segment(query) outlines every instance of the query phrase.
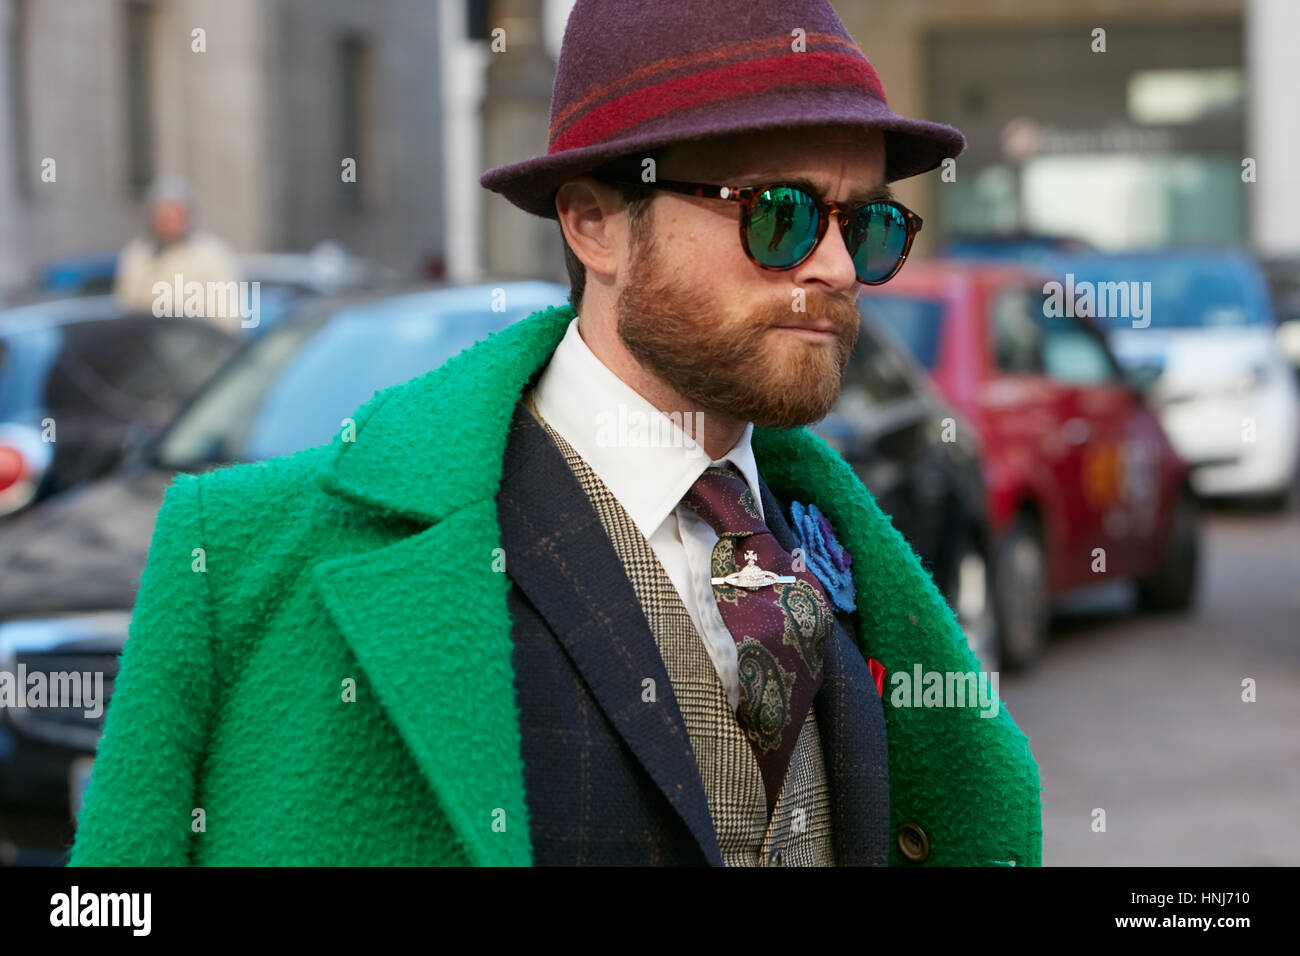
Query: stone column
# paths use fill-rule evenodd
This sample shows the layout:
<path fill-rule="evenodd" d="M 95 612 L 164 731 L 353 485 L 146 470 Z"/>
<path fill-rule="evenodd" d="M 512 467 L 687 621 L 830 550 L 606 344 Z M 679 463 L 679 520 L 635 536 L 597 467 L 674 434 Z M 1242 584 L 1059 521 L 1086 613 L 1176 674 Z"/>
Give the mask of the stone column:
<path fill-rule="evenodd" d="M 11 31 L 16 27 L 11 0 L 0 0 L 0 45 L 5 51 L 0 57 L 0 303 L 7 294 L 26 280 L 28 266 L 23 235 L 25 214 L 24 203 L 18 187 L 19 171 L 16 167 L 16 145 L 12 138 L 16 119 L 9 114 L 14 101 L 11 85 L 13 77 L 8 53 Z"/>
<path fill-rule="evenodd" d="M 1243 185 L 1250 197 L 1252 245 L 1263 255 L 1300 255 L 1300 180 L 1296 168 L 1296 157 L 1300 155 L 1300 111 L 1296 105 L 1296 93 L 1300 83 L 1300 62 L 1297 58 L 1296 39 L 1300 34 L 1300 4 L 1292 0 L 1250 0 L 1246 13 L 1245 34 L 1247 81 L 1247 114 L 1246 156 L 1256 160 L 1256 182 Z"/>
<path fill-rule="evenodd" d="M 495 0 L 492 10 L 491 29 L 504 28 L 505 51 L 489 53 L 485 99 L 483 105 L 483 171 L 546 153 L 550 98 L 555 66 L 543 45 L 542 0 Z M 538 218 L 518 208 L 497 194 L 484 190 L 484 262 L 489 276 L 513 276 L 564 280 L 565 274 L 559 228 L 552 220 Z M 489 40 L 489 51 L 497 41 Z"/>

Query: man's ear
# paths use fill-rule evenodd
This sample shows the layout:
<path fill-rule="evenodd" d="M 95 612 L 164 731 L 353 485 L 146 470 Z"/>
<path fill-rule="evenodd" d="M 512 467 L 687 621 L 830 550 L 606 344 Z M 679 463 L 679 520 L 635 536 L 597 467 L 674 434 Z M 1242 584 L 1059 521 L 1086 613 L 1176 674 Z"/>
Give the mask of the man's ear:
<path fill-rule="evenodd" d="M 610 186 L 589 176 L 580 176 L 567 181 L 558 189 L 555 200 L 557 215 L 567 243 L 589 272 L 610 276 L 617 271 L 619 242 L 628 242 L 626 216 L 615 215 L 624 209 L 621 196 Z"/>

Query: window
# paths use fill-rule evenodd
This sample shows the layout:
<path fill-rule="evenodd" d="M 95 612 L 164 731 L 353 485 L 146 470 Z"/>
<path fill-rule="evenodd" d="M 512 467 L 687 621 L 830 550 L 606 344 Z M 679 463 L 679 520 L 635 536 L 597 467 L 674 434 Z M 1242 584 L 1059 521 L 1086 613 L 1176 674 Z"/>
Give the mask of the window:
<path fill-rule="evenodd" d="M 144 193 L 154 178 L 154 106 L 152 92 L 152 35 L 154 27 L 155 11 L 150 3 L 131 2 L 126 5 L 126 99 L 127 119 L 126 134 L 127 154 L 126 161 L 128 184 L 138 194 Z"/>
<path fill-rule="evenodd" d="M 998 369 L 1009 374 L 1041 375 L 1065 384 L 1092 385 L 1114 382 L 1120 374 L 1101 338 L 1077 318 L 1050 315 L 1044 307 L 1045 295 L 1039 288 L 1011 287 L 996 292 L 992 311 L 995 358 Z"/>
<path fill-rule="evenodd" d="M 29 0 L 14 0 L 11 12 L 9 35 L 6 39 L 8 54 L 10 105 L 12 124 L 11 148 L 18 195 L 31 196 L 31 176 L 28 151 L 29 123 L 26 83 L 27 69 L 26 42 L 28 7 Z"/>
<path fill-rule="evenodd" d="M 341 158 L 350 158 L 356 162 L 355 181 L 347 181 L 340 177 L 341 198 L 347 207 L 354 210 L 360 210 L 372 194 L 372 185 L 378 181 L 378 171 L 373 168 L 373 153 L 370 148 L 373 141 L 369 124 L 373 119 L 372 61 L 369 44 L 362 38 L 348 35 L 339 42 L 338 52 L 340 68 L 341 104 L 339 115 L 339 149 Z"/>
<path fill-rule="evenodd" d="M 1100 385 L 1115 381 L 1119 376 L 1104 345 L 1096 336 L 1075 319 L 1065 316 L 1058 317 L 1040 316 L 1044 328 L 1043 349 L 1043 362 L 1046 375 L 1056 381 L 1080 385 Z"/>
<path fill-rule="evenodd" d="M 56 362 L 47 386 L 48 405 L 93 410 L 95 416 L 123 422 L 141 421 L 155 428 L 166 424 L 181 405 L 235 350 L 239 343 L 198 319 L 158 319 L 142 317 L 95 321 L 65 328 L 65 347 Z"/>
<path fill-rule="evenodd" d="M 239 344 L 201 320 L 140 318 L 108 319 L 57 326 L 54 354 L 39 389 L 44 411 L 57 422 L 57 437 L 48 488 L 52 493 L 106 473 L 119 463 L 124 445 L 132 429 L 140 427 L 152 432 L 162 428 L 177 412 L 180 405 L 212 375 L 216 368 Z"/>
<path fill-rule="evenodd" d="M 259 460 L 330 441 L 341 421 L 378 391 L 439 366 L 480 339 L 535 311 L 524 305 L 499 313 L 476 309 L 469 311 L 429 305 L 423 295 L 393 298 L 384 306 L 358 305 L 280 325 L 239 355 L 175 422 L 159 449 L 159 465 L 187 471 L 204 463 Z"/>
<path fill-rule="evenodd" d="M 1042 307 L 1043 294 L 1037 290 L 1026 288 L 1004 288 L 995 293 L 991 309 L 995 364 L 1000 371 L 1011 374 L 1044 375 L 1042 329 L 1039 323 Z"/>
<path fill-rule="evenodd" d="M 1137 70 L 1131 75 L 1127 87 L 1127 113 L 1136 123 L 1151 124 L 1193 123 L 1210 117 L 1242 113 L 1245 101 L 1245 79 L 1243 70 L 1235 67 L 1217 68 Z"/>
<path fill-rule="evenodd" d="M 490 5 L 489 0 L 466 0 L 466 27 L 467 37 L 472 40 L 490 40 Z"/>

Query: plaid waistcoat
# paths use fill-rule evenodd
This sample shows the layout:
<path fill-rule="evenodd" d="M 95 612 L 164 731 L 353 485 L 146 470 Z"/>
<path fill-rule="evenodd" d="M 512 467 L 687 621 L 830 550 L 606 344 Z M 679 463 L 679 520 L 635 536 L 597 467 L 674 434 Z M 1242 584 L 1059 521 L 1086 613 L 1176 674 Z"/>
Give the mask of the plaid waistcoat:
<path fill-rule="evenodd" d="M 725 866 L 834 866 L 828 784 L 814 708 L 810 708 L 792 753 L 790 765 L 769 822 L 761 772 L 702 639 L 676 589 L 646 539 L 618 501 L 581 456 L 537 413 L 530 389 L 524 403 L 554 441 L 591 502 L 631 582 L 668 673 L 696 759 Z"/>

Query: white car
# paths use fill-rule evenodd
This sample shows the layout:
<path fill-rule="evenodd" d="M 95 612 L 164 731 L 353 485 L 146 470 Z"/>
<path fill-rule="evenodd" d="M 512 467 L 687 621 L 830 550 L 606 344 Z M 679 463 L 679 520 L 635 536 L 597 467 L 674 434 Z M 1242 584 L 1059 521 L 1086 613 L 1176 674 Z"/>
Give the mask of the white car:
<path fill-rule="evenodd" d="M 1300 461 L 1300 393 L 1292 367 L 1279 344 L 1277 322 L 1264 278 L 1253 258 L 1233 251 L 1165 251 L 1145 253 L 1101 254 L 1059 260 L 1056 270 L 1068 277 L 1067 288 L 1092 292 L 1091 311 L 1107 331 L 1116 357 L 1140 379 L 1154 380 L 1147 392 L 1175 449 L 1192 467 L 1192 486 L 1201 495 L 1261 498 L 1284 507 Z"/>

